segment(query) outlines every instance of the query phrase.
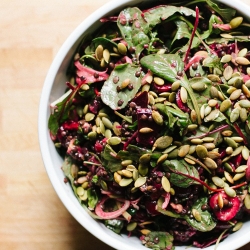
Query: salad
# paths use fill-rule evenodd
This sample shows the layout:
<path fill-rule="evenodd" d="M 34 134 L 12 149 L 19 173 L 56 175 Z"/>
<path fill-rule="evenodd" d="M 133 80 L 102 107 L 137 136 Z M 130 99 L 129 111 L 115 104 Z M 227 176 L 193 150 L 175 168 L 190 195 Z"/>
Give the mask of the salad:
<path fill-rule="evenodd" d="M 115 16 L 104 17 L 99 21 L 103 24 L 99 29 L 81 42 L 68 69 L 69 80 L 66 84 L 65 94 L 51 104 L 51 113 L 48 124 L 51 137 L 59 154 L 65 159 L 62 168 L 65 175 L 65 182 L 70 184 L 79 202 L 94 218 L 103 222 L 107 228 L 117 233 L 137 236 L 146 247 L 154 249 L 173 249 L 178 245 L 190 245 L 200 248 L 204 248 L 213 244 L 217 245 L 232 233 L 240 229 L 244 221 L 249 220 L 250 208 L 250 159 L 249 155 L 250 131 L 250 24 L 232 8 L 209 0 L 196 0 L 192 2 L 168 3 L 161 1 L 145 1 L 138 7 L 127 7 Z"/>

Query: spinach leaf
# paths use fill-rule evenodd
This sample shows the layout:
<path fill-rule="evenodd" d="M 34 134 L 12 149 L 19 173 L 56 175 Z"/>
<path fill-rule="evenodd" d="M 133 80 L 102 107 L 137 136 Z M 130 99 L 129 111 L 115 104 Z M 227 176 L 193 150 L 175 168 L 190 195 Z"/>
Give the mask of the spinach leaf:
<path fill-rule="evenodd" d="M 105 220 L 104 222 L 105 226 L 114 232 L 118 234 L 120 234 L 122 229 L 124 225 L 124 221 L 115 219 L 111 219 L 109 220 Z"/>
<path fill-rule="evenodd" d="M 112 109 L 115 110 L 121 109 L 127 106 L 128 102 L 134 98 L 138 91 L 141 86 L 141 79 L 140 77 L 136 77 L 136 72 L 140 69 L 138 66 L 134 66 L 130 64 L 123 64 L 118 66 L 114 69 L 109 77 L 104 83 L 101 90 L 101 95 L 102 101 Z M 117 86 L 120 86 L 126 79 L 130 79 L 131 84 L 133 85 L 133 89 L 130 89 L 126 88 L 118 92 L 117 90 Z M 114 76 L 119 78 L 119 82 L 115 84 L 113 80 Z M 123 102 L 122 104 L 118 104 L 121 99 Z"/>
<path fill-rule="evenodd" d="M 171 173 L 170 178 L 170 182 L 174 185 L 185 188 L 191 186 L 189 185 L 198 184 L 200 183 L 196 182 L 190 178 L 184 176 L 177 173 L 173 173 L 171 170 L 180 172 L 190 176 L 195 177 L 199 179 L 199 174 L 197 170 L 194 166 L 190 165 L 184 160 L 180 159 L 182 160 L 172 159 L 174 160 L 167 160 L 162 163 L 163 166 L 165 170 Z"/>
<path fill-rule="evenodd" d="M 93 210 L 95 207 L 98 201 L 98 197 L 96 192 L 94 188 L 89 188 L 87 191 L 88 202 L 88 206 L 90 210 Z"/>
<path fill-rule="evenodd" d="M 204 211 L 201 209 L 202 205 L 207 204 L 208 202 L 208 197 L 203 197 L 196 200 L 196 201 L 192 207 L 191 210 L 192 212 L 192 209 L 196 209 L 200 215 L 201 217 L 201 221 L 198 221 L 194 218 L 189 217 L 191 216 L 186 216 L 186 220 L 191 226 L 199 231 L 203 232 L 207 232 L 212 230 L 216 225 L 216 223 L 213 219 L 212 215 L 211 214 L 208 210 L 204 210 Z"/>

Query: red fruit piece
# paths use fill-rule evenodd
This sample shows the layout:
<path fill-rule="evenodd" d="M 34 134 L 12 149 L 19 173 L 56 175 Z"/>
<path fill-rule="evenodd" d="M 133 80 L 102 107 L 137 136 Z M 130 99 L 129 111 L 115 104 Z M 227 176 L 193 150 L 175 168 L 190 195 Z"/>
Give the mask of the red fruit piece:
<path fill-rule="evenodd" d="M 239 210 L 240 206 L 240 201 L 238 197 L 229 197 L 226 193 L 222 192 L 217 192 L 210 198 L 209 203 L 210 207 L 211 207 L 218 220 L 223 221 L 228 221 L 235 217 L 235 216 Z M 233 205 L 231 206 L 225 206 L 221 209 L 218 208 L 218 198 L 220 193 L 222 197 L 222 198 L 227 200 Z"/>

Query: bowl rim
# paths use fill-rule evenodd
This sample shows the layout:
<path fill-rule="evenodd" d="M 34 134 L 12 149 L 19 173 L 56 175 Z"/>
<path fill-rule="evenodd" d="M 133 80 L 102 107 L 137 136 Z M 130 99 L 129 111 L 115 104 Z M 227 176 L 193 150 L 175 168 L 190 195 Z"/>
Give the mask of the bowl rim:
<path fill-rule="evenodd" d="M 52 160 L 48 146 L 49 134 L 48 127 L 47 129 L 49 96 L 57 73 L 62 63 L 68 52 L 84 32 L 89 29 L 94 22 L 104 16 L 113 9 L 118 8 L 123 5 L 136 2 L 137 3 L 145 1 L 146 0 L 110 0 L 110 1 L 101 6 L 84 19 L 73 31 L 68 37 L 59 49 L 52 62 L 45 79 L 40 98 L 38 114 L 38 133 L 40 150 L 44 166 L 52 185 L 61 201 L 73 217 L 88 231 L 94 236 L 106 244 L 116 249 L 126 250 L 137 250 L 138 248 L 132 248 L 108 234 L 104 233 L 102 228 L 95 226 L 87 227 L 84 223 L 84 219 L 82 214 L 72 201 L 68 197 L 67 193 L 62 190 L 61 186 L 62 180 L 58 178 L 55 178 L 57 175 L 55 170 L 52 166 Z M 232 1 L 228 2 L 227 0 L 218 1 L 232 7 L 237 8 L 238 11 L 242 13 L 250 12 L 250 6 L 240 0 L 236 2 Z M 248 243 L 249 242 L 249 238 L 247 234 L 243 235 L 238 235 L 237 246 L 230 244 L 223 244 L 223 250 L 226 246 L 228 250 L 238 248 Z M 212 247 L 208 247 L 207 250 L 212 249 Z M 189 248 L 193 250 L 198 248 Z"/>

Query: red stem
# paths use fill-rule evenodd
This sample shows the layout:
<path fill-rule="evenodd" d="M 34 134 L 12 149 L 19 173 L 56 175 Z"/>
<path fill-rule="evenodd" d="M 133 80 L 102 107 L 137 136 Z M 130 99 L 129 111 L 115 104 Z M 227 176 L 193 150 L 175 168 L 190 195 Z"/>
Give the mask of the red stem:
<path fill-rule="evenodd" d="M 246 144 L 248 144 L 246 139 L 239 126 L 237 123 L 234 123 L 233 126 L 236 131 L 237 132 L 239 136 L 243 138 L 244 144 L 248 145 Z"/>
<path fill-rule="evenodd" d="M 123 148 L 123 150 L 126 150 L 131 141 L 138 135 L 138 130 L 128 139 L 129 140 L 125 142 Z"/>
<path fill-rule="evenodd" d="M 187 63 L 187 59 L 191 48 L 193 39 L 198 26 L 199 20 L 199 9 L 196 5 L 196 15 L 194 27 L 191 35 L 189 46 L 186 52 L 185 59 L 184 57 L 184 61 L 185 65 Z"/>

